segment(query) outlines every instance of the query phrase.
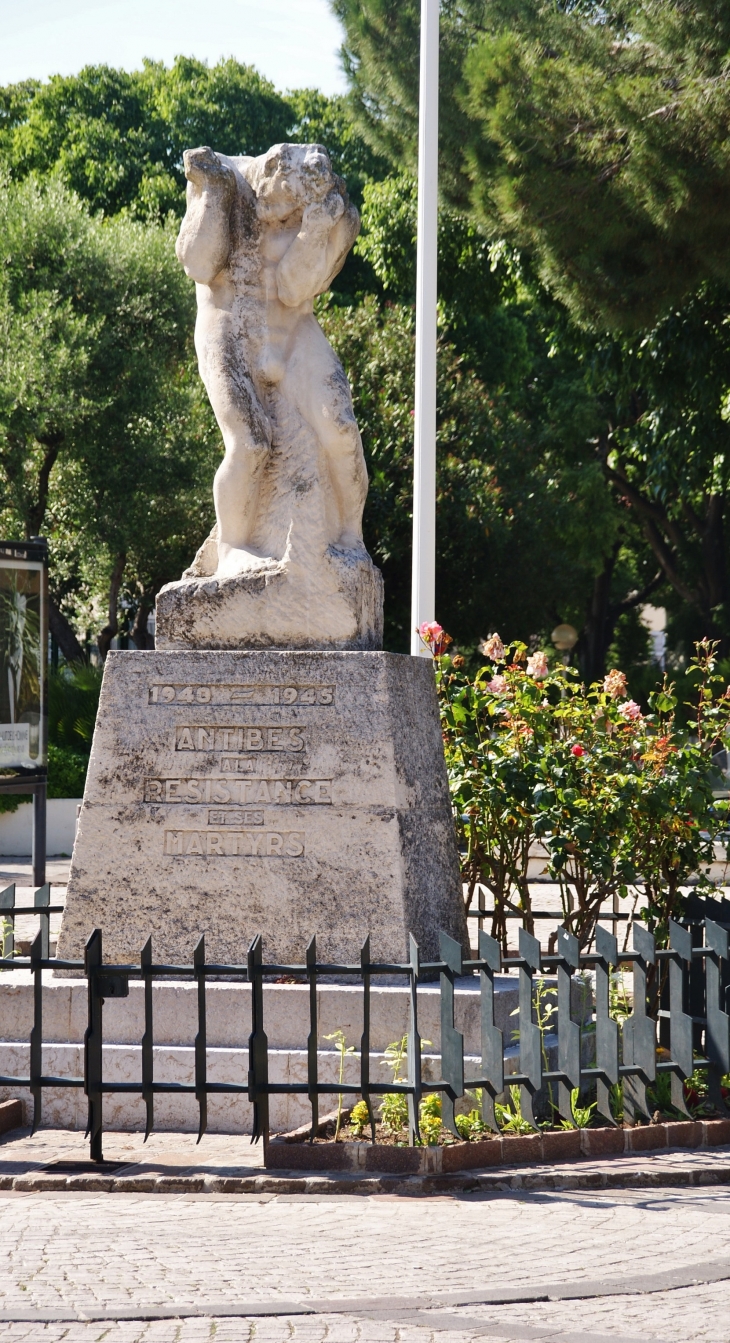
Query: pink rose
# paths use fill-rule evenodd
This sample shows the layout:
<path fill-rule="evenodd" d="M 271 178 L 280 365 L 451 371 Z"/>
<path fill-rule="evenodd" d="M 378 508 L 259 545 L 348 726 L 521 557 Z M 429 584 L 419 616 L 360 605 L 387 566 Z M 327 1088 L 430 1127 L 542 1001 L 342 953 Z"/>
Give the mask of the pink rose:
<path fill-rule="evenodd" d="M 495 675 L 486 685 L 486 689 L 493 694 L 501 694 L 507 691 L 508 685 L 506 678 L 501 675 Z"/>
<path fill-rule="evenodd" d="M 536 679 L 543 679 L 549 675 L 549 667 L 547 657 L 544 652 L 538 652 L 528 657 L 526 670 L 529 675 Z"/>
<path fill-rule="evenodd" d="M 451 636 L 447 634 L 439 623 L 435 622 L 423 622 L 419 628 L 418 632 L 422 640 L 430 649 L 434 657 L 440 656 L 453 641 Z"/>
<path fill-rule="evenodd" d="M 627 679 L 625 674 L 619 670 L 613 669 L 606 675 L 603 685 L 604 692 L 614 699 L 618 699 L 626 693 L 627 685 Z"/>
<path fill-rule="evenodd" d="M 505 647 L 499 635 L 496 632 L 484 640 L 479 645 L 479 651 L 486 657 L 495 662 L 503 662 L 505 659 Z"/>
<path fill-rule="evenodd" d="M 633 722 L 641 719 L 642 715 L 640 706 L 634 700 L 628 700 L 619 706 L 618 713 L 628 722 Z"/>

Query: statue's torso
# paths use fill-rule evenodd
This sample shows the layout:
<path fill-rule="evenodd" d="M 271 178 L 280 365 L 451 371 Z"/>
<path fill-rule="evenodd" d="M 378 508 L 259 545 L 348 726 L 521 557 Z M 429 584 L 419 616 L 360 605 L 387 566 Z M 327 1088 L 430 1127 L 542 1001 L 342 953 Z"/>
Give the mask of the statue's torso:
<path fill-rule="evenodd" d="M 284 221 L 263 221 L 257 212 L 255 198 L 236 160 L 231 160 L 236 169 L 238 192 L 233 209 L 231 250 L 225 267 L 210 285 L 197 285 L 199 321 L 204 336 L 222 322 L 228 327 L 255 382 L 272 385 L 281 380 L 295 335 L 303 320 L 312 320 L 312 299 L 293 307 L 280 302 L 277 284 L 277 267 L 301 229 L 301 214 Z"/>

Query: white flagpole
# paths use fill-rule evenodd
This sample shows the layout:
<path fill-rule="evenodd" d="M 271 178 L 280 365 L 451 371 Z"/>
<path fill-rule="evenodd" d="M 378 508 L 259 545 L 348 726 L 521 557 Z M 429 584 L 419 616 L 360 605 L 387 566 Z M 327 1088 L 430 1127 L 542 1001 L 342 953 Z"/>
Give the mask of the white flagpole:
<path fill-rule="evenodd" d="M 423 622 L 435 620 L 436 438 L 437 250 L 438 210 L 438 101 L 439 79 L 439 0 L 421 0 L 417 256 L 413 530 L 411 654 L 431 656 L 416 631 Z"/>

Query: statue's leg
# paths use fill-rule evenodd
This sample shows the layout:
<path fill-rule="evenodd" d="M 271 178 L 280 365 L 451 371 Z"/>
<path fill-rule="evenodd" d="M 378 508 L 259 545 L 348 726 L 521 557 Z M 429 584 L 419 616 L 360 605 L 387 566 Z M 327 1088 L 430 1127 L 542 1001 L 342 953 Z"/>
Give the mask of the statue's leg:
<path fill-rule="evenodd" d="M 335 502 L 337 516 L 331 541 L 350 547 L 362 547 L 362 515 L 368 487 L 368 479 L 361 439 L 354 413 L 349 385 L 342 366 L 314 317 L 306 323 L 306 334 L 301 332 L 288 366 L 282 388 L 314 430 L 323 448 Z"/>
<path fill-rule="evenodd" d="M 251 567 L 261 557 L 252 545 L 257 519 L 261 478 L 270 452 L 271 428 L 249 375 L 242 363 L 240 350 L 228 332 L 218 322 L 215 330 L 195 331 L 201 374 L 224 441 L 225 453 L 214 479 L 213 490 L 219 533 L 218 538 L 219 576 L 232 575 Z"/>

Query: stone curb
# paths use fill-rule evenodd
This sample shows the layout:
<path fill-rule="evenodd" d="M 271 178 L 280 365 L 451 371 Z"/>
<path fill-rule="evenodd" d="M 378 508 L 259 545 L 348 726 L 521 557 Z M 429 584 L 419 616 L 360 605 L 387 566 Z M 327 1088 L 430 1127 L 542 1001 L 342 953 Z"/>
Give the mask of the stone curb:
<path fill-rule="evenodd" d="M 302 1174 L 298 1172 L 244 1176 L 184 1175 L 180 1176 L 76 1174 L 67 1176 L 40 1170 L 20 1176 L 0 1176 L 0 1190 L 29 1193 L 55 1192 L 104 1193 L 150 1193 L 184 1195 L 217 1194 L 237 1195 L 366 1195 L 393 1194 L 409 1196 L 444 1194 L 507 1192 L 515 1190 L 580 1190 L 689 1187 L 730 1185 L 730 1157 L 729 1153 L 727 1163 L 679 1168 L 646 1168 L 621 1170 L 619 1162 L 607 1164 L 605 1169 L 556 1168 L 542 1171 L 538 1168 L 450 1175 L 367 1176 Z"/>
<path fill-rule="evenodd" d="M 14 1098 L 0 1103 L 0 1134 L 12 1131 L 17 1128 L 22 1127 L 24 1120 L 22 1099 Z"/>

